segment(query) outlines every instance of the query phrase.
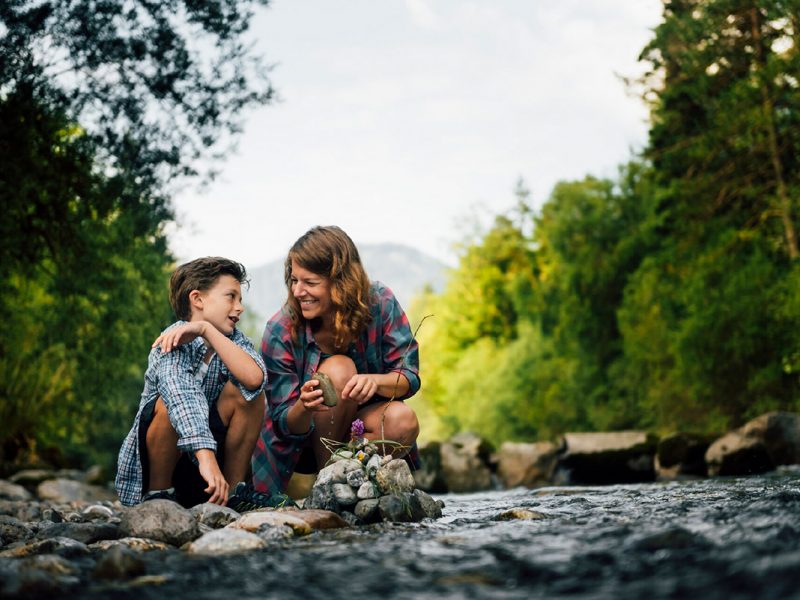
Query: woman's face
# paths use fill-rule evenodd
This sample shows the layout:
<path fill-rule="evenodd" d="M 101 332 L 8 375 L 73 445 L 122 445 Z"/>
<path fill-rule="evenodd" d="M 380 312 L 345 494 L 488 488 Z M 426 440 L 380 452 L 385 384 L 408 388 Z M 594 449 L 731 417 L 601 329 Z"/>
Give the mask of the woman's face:
<path fill-rule="evenodd" d="M 332 304 L 330 290 L 330 279 L 312 272 L 299 265 L 296 261 L 292 259 L 290 284 L 292 294 L 298 301 L 304 319 L 309 320 L 316 318 L 325 317 L 332 313 Z"/>

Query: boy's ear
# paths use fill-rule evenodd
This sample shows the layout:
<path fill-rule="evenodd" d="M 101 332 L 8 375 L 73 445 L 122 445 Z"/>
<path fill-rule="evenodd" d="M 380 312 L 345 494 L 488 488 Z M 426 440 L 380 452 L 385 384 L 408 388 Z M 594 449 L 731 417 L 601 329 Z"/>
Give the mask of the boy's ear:
<path fill-rule="evenodd" d="M 195 289 L 190 292 L 188 297 L 190 306 L 201 311 L 203 306 L 202 301 L 202 295 L 200 291 Z"/>

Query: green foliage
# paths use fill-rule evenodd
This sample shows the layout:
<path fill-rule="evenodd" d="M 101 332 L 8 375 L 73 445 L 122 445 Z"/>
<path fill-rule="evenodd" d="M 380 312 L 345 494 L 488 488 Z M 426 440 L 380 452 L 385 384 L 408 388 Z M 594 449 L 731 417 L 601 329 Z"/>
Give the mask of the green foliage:
<path fill-rule="evenodd" d="M 650 141 L 642 157 L 625 166 L 616 180 L 586 179 L 559 183 L 538 213 L 517 207 L 517 218 L 499 216 L 491 229 L 466 246 L 443 294 L 425 298 L 425 309 L 440 316 L 423 338 L 426 400 L 451 429 L 472 429 L 499 440 L 547 438 L 567 430 L 638 428 L 665 431 L 680 429 L 719 432 L 769 410 L 800 409 L 800 351 L 796 331 L 800 317 L 800 286 L 796 228 L 800 170 L 800 0 L 672 0 L 665 2 L 664 20 L 641 56 L 651 67 L 641 83 L 652 110 Z"/>

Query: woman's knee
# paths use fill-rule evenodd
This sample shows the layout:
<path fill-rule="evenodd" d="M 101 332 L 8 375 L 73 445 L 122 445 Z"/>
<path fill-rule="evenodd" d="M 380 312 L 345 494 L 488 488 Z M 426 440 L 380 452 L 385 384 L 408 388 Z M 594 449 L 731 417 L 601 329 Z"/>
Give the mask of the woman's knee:
<path fill-rule="evenodd" d="M 397 440 L 411 441 L 416 440 L 419 433 L 419 423 L 415 411 L 403 402 L 392 402 L 387 408 L 383 422 L 384 433 L 387 438 Z"/>
<path fill-rule="evenodd" d="M 357 369 L 352 359 L 344 355 L 333 355 L 322 361 L 319 366 L 318 371 L 326 374 L 330 378 L 339 395 L 347 383 L 353 376 L 357 374 Z"/>

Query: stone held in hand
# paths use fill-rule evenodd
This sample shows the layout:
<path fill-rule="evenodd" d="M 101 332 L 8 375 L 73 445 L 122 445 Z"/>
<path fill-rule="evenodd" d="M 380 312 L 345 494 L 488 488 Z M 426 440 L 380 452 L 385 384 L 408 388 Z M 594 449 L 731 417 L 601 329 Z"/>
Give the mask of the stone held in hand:
<path fill-rule="evenodd" d="M 329 407 L 335 407 L 338 403 L 338 395 L 332 382 L 326 374 L 321 372 L 315 372 L 312 377 L 319 381 L 319 388 L 323 393 L 323 400 L 322 404 Z"/>

